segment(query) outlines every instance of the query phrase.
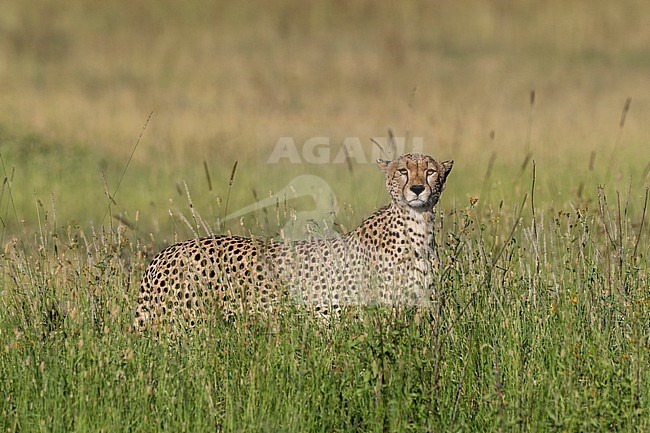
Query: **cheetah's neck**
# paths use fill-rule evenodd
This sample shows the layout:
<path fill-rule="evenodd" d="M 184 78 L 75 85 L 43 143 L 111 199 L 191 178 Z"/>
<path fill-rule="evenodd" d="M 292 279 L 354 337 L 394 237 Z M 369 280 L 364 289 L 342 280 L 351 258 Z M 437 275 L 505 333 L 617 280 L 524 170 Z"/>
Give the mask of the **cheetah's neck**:
<path fill-rule="evenodd" d="M 411 228 L 414 233 L 426 240 L 426 246 L 430 247 L 434 245 L 434 228 L 435 210 L 433 209 L 425 211 L 417 211 L 411 208 L 404 210 L 398 208 L 397 211 L 402 213 L 406 228 L 410 233 Z"/>
<path fill-rule="evenodd" d="M 435 210 L 418 211 L 411 208 L 404 209 L 393 203 L 378 210 L 364 221 L 358 228 L 347 234 L 348 238 L 354 238 L 361 239 L 366 232 L 374 233 L 381 239 L 390 239 L 394 233 L 399 232 L 411 240 L 417 240 L 421 248 L 429 248 L 434 246 L 434 224 Z"/>

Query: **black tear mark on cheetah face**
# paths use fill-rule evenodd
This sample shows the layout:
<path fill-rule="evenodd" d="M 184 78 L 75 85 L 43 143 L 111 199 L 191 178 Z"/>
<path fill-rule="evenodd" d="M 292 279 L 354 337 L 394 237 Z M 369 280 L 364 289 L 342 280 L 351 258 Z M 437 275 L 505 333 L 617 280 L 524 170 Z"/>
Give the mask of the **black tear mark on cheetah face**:
<path fill-rule="evenodd" d="M 431 211 L 438 201 L 444 188 L 446 179 L 453 166 L 453 161 L 438 162 L 430 156 L 415 154 L 405 154 L 392 161 L 378 160 L 378 165 L 386 174 L 386 186 L 395 204 L 402 208 L 410 208 L 417 211 Z"/>

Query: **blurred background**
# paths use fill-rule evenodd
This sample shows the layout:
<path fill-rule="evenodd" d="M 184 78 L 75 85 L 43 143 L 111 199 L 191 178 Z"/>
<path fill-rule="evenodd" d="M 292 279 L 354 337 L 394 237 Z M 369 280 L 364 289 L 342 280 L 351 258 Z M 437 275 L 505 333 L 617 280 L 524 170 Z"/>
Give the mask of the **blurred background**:
<path fill-rule="evenodd" d="M 144 237 L 152 233 L 161 241 L 191 235 L 174 215 L 189 210 L 188 191 L 195 209 L 213 228 L 219 218 L 284 188 L 296 176 L 307 173 L 324 179 L 338 198 L 340 224 L 348 230 L 389 198 L 383 187 L 383 175 L 372 163 L 354 159 L 334 161 L 346 139 L 357 138 L 368 161 L 373 154 L 372 137 L 386 137 L 389 128 L 408 143 L 419 142 L 427 154 L 456 161 L 441 206 L 450 210 L 478 197 L 486 205 L 513 207 L 530 190 L 533 161 L 536 168 L 537 205 L 548 210 L 592 206 L 599 186 L 631 195 L 633 202 L 644 194 L 650 168 L 650 3 L 644 0 L 456 1 L 293 1 L 256 2 L 137 0 L 82 1 L 6 0 L 0 3 L 0 148 L 4 181 L 0 199 L 3 239 L 44 226 L 126 224 Z M 314 137 L 327 137 L 331 157 L 317 164 L 305 160 L 304 143 Z M 281 138 L 290 137 L 299 153 L 298 160 L 267 163 Z M 235 220 L 224 229 L 246 231 Z"/>

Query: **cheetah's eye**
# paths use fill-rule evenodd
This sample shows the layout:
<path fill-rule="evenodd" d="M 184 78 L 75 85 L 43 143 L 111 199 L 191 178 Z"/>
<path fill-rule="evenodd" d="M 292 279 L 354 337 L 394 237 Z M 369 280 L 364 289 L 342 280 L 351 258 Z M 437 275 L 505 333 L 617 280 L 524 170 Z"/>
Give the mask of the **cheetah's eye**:
<path fill-rule="evenodd" d="M 397 170 L 400 174 L 404 175 L 407 175 L 409 170 L 401 168 L 403 169 L 399 169 Z"/>
<path fill-rule="evenodd" d="M 430 176 L 434 174 L 436 170 L 433 169 L 429 169 L 426 171 L 426 175 L 429 176 Z"/>

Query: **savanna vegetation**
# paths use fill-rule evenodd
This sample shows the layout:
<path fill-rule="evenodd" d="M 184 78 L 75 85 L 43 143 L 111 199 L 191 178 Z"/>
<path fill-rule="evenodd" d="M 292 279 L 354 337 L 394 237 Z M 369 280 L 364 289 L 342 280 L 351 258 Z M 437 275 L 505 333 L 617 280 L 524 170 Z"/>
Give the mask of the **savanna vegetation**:
<path fill-rule="evenodd" d="M 15 431 L 647 431 L 650 427 L 650 305 L 648 193 L 650 166 L 650 5 L 644 1 L 567 1 L 303 2 L 287 0 L 272 2 L 71 1 L 13 0 L 0 2 L 0 241 L 0 430 Z M 431 310 L 422 312 L 371 309 L 326 328 L 298 309 L 268 325 L 263 319 L 213 324 L 179 338 L 134 334 L 131 329 L 140 276 L 148 260 L 166 244 L 194 236 L 226 232 L 276 237 L 290 220 L 315 206 L 307 197 L 285 200 L 245 217 L 225 220 L 226 216 L 283 189 L 302 173 L 319 177 L 337 197 L 334 229 L 347 231 L 388 199 L 381 172 L 371 162 L 381 144 L 389 154 L 388 128 L 407 146 L 456 163 L 439 206 L 438 235 L 442 263 Z M 278 160 L 269 160 L 278 145 L 296 144 Z"/>

